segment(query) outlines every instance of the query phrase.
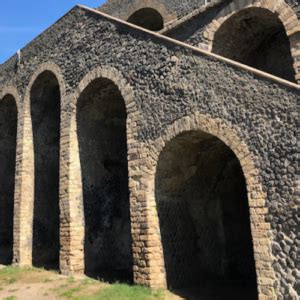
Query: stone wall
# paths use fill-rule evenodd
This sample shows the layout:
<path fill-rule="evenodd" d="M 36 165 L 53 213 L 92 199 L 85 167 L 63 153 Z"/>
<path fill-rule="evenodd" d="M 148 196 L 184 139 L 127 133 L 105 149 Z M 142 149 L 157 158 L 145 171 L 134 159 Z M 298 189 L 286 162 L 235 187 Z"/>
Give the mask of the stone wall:
<path fill-rule="evenodd" d="M 174 38 L 192 45 L 200 47 L 205 48 L 207 43 L 206 39 L 204 35 L 204 32 L 207 26 L 213 22 L 213 21 L 224 8 L 229 4 L 220 0 L 220 3 L 211 6 L 201 11 L 194 16 L 185 20 L 182 24 L 170 26 L 172 28 L 167 28 L 164 34 L 167 36 Z"/>
<path fill-rule="evenodd" d="M 297 115 L 296 101 L 299 97 L 299 87 L 275 79 L 221 60 L 180 44 L 107 18 L 96 12 L 77 7 L 22 50 L 22 62 L 17 64 L 15 56 L 0 67 L 1 79 L 1 90 L 12 85 L 17 89 L 22 103 L 18 128 L 15 205 L 14 261 L 22 265 L 31 263 L 31 223 L 33 208 L 33 152 L 31 122 L 29 106 L 31 88 L 39 74 L 46 70 L 55 74 L 60 85 L 61 102 L 60 193 L 60 267 L 63 273 L 82 272 L 84 268 L 84 230 L 82 176 L 77 138 L 76 103 L 85 87 L 93 80 L 101 76 L 113 81 L 118 87 L 126 104 L 127 114 L 127 137 L 133 262 L 134 282 L 156 287 L 165 285 L 165 272 L 154 193 L 155 171 L 159 154 L 167 141 L 188 130 L 200 130 L 218 137 L 234 152 L 240 163 L 247 183 L 248 199 L 259 295 L 263 300 L 265 295 L 287 299 L 299 291 L 299 280 L 297 254 L 299 235 L 298 201 L 295 182 L 297 144 L 295 126 Z"/>
<path fill-rule="evenodd" d="M 164 19 L 165 27 L 161 32 L 166 35 L 179 40 L 254 67 L 294 82 L 300 80 L 300 62 L 299 54 L 300 45 L 299 30 L 300 26 L 299 15 L 299 3 L 295 0 L 258 1 L 254 0 L 244 1 L 208 1 L 206 8 L 203 1 L 185 1 L 177 2 L 171 1 L 159 2 L 152 0 L 142 1 L 109 1 L 100 8 L 102 11 L 122 19 L 126 20 L 135 12 L 145 7 L 150 7 L 158 11 Z M 221 43 L 221 48 L 226 44 L 229 48 L 228 53 L 216 49 L 215 43 Z M 251 47 L 246 47 L 248 53 L 242 59 L 240 52 L 243 52 L 244 45 L 251 45 Z M 237 15 L 231 20 L 227 20 L 233 13 Z M 134 22 L 142 27 L 144 23 Z M 241 28 L 241 34 L 237 34 L 238 28 Z M 220 42 L 218 38 L 218 34 L 222 37 Z M 274 20 L 270 22 L 271 14 Z M 145 20 L 145 15 L 140 19 Z"/>
<path fill-rule="evenodd" d="M 151 2 L 153 3 L 157 2 L 152 0 L 149 1 L 145 0 L 141 1 L 131 0 L 122 1 L 118 0 L 110 0 L 100 7 L 98 9 L 108 14 L 118 17 L 122 17 L 125 12 L 131 11 L 132 7 L 136 6 L 138 4 L 139 7 L 148 7 Z M 179 0 L 171 1 L 167 0 L 159 1 L 160 5 L 161 4 L 165 7 L 168 12 L 168 14 L 176 16 L 178 18 L 180 18 L 203 5 L 204 5 L 205 1 L 203 0 L 185 0 L 181 1 Z"/>
<path fill-rule="evenodd" d="M 171 37 L 240 62 L 273 74 L 282 78 L 293 81 L 299 80 L 299 51 L 300 43 L 299 32 L 300 24 L 298 11 L 294 9 L 294 12 L 288 4 L 281 0 L 275 2 L 271 1 L 267 2 L 252 0 L 246 2 L 238 1 L 231 3 L 219 1 L 187 19 L 177 22 L 165 29 L 164 34 Z M 243 53 L 241 59 L 241 52 L 245 52 L 246 49 L 247 54 Z M 241 34 L 236 33 L 241 29 Z M 294 5 L 293 8 L 298 7 Z"/>
<path fill-rule="evenodd" d="M 138 4 L 139 7 L 148 7 L 150 2 L 155 3 L 155 0 L 142 0 L 144 1 L 130 0 L 123 1 L 117 0 L 109 0 L 97 9 L 113 16 L 122 17 L 129 14 L 125 14 Z M 181 1 L 177 0 L 175 1 L 169 0 L 162 0 L 164 1 L 159 1 L 167 10 L 169 14 L 174 14 L 178 20 L 192 12 L 198 9 L 205 4 L 205 0 L 187 0 Z M 299 1 L 297 0 L 283 0 L 290 5 L 295 12 L 299 19 L 300 15 Z M 224 0 L 220 1 L 216 0 L 208 0 L 207 2 L 208 4 L 216 2 L 230 3 L 234 1 L 230 0 Z"/>

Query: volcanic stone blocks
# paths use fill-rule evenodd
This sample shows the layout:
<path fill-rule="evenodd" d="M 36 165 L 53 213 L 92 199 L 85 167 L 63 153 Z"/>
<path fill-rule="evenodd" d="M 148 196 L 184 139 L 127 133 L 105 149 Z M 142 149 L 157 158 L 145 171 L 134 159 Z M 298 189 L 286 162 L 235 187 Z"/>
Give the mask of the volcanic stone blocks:
<path fill-rule="evenodd" d="M 297 100 L 299 96 L 298 86 L 228 63 L 181 44 L 113 20 L 94 11 L 76 7 L 22 50 L 22 62 L 17 65 L 15 56 L 0 67 L 1 94 L 13 85 L 18 103 L 18 119 L 14 227 L 14 262 L 20 265 L 31 265 L 32 241 L 34 162 L 32 127 L 30 112 L 30 91 L 35 80 L 43 71 L 52 71 L 58 79 L 61 95 L 60 166 L 60 266 L 63 273 L 84 272 L 84 225 L 81 168 L 78 149 L 76 111 L 76 102 L 84 89 L 93 79 L 106 78 L 113 81 L 120 91 L 125 103 L 127 115 L 128 184 L 130 191 L 130 210 L 134 279 L 136 283 L 157 287 L 166 286 L 166 273 L 155 196 L 155 177 L 158 158 L 166 143 L 185 131 L 203 131 L 216 137 L 226 144 L 238 159 L 246 181 L 258 290 L 260 299 L 289 299 L 299 292 L 296 250 L 299 244 L 299 224 L 295 174 L 297 167 L 297 140 L 296 136 Z"/>

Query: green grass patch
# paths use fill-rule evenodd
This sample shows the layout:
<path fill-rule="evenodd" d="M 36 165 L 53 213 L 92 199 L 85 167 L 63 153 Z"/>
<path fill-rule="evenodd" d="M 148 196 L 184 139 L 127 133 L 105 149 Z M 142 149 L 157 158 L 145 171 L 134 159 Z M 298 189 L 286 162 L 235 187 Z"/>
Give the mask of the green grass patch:
<path fill-rule="evenodd" d="M 70 284 L 74 283 L 75 281 L 74 277 L 72 276 L 70 277 L 68 277 L 67 282 Z"/>
<path fill-rule="evenodd" d="M 17 282 L 21 275 L 25 270 L 17 267 L 8 266 L 1 269 L 0 270 L 0 280 L 1 284 L 8 285 L 12 284 L 16 282 Z"/>
<path fill-rule="evenodd" d="M 14 300 L 18 299 L 14 296 L 8 296 L 10 297 L 6 297 L 2 300 Z"/>
<path fill-rule="evenodd" d="M 80 291 L 81 290 L 81 286 L 76 286 L 78 287 L 74 287 L 67 290 L 60 294 L 61 297 L 64 297 L 70 299 L 74 299 L 74 294 Z"/>
<path fill-rule="evenodd" d="M 70 276 L 72 277 L 60 278 L 57 280 L 62 284 L 50 286 L 49 290 L 44 294 L 55 295 L 60 299 L 83 300 L 160 300 L 164 299 L 164 290 L 158 290 L 154 291 L 146 287 L 138 286 L 132 286 L 125 284 L 116 283 L 111 285 L 89 278 L 78 278 Z M 21 268 L 9 266 L 4 268 L 0 269 L 0 288 L 6 287 L 10 284 L 21 282 L 25 282 L 29 285 L 24 289 L 30 289 L 30 283 L 47 283 L 52 281 L 56 281 L 55 276 L 50 277 L 51 273 L 48 273 L 42 269 L 32 268 Z M 2 300 L 14 300 L 17 298 L 12 295 Z M 14 286 L 8 291 L 12 292 L 17 291 Z"/>
<path fill-rule="evenodd" d="M 158 290 L 154 291 L 148 288 L 140 286 L 131 286 L 124 284 L 113 284 L 113 286 L 102 289 L 98 292 L 92 296 L 88 296 L 73 298 L 79 300 L 146 300 L 163 299 L 163 290 Z"/>
<path fill-rule="evenodd" d="M 81 282 L 82 285 L 95 284 L 99 283 L 100 282 L 94 279 L 90 278 L 87 277 L 87 278 L 82 279 Z"/>
<path fill-rule="evenodd" d="M 60 297 L 62 297 L 70 299 L 76 299 L 78 298 L 74 295 L 77 293 L 83 291 L 85 287 L 96 282 L 98 282 L 97 281 L 87 278 L 84 279 L 80 281 L 79 282 L 74 279 L 74 277 L 70 277 L 67 279 L 67 283 L 64 285 L 58 286 L 60 287 L 56 290 L 59 292 L 59 290 L 63 289 L 68 288 L 68 289 L 64 291 L 59 293 Z M 77 282 L 77 286 L 76 284 Z M 71 288 L 70 286 L 71 284 Z"/>
<path fill-rule="evenodd" d="M 18 275 L 28 269 L 22 269 L 17 267 L 11 266 L 6 266 L 8 267 L 1 268 L 0 271 L 0 275 L 1 277 L 8 276 L 14 276 Z"/>

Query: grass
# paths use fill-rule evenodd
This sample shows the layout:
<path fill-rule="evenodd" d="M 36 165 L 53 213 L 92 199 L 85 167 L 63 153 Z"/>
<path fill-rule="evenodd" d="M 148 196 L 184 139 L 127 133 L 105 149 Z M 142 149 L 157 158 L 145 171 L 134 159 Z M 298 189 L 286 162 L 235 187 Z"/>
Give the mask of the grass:
<path fill-rule="evenodd" d="M 142 300 L 163 299 L 163 291 L 161 290 L 157 291 L 153 291 L 148 288 L 139 286 L 131 286 L 124 284 L 113 284 L 111 286 L 101 290 L 95 294 L 91 296 L 81 297 L 75 299 L 78 300 L 120 300 L 118 299 L 127 300 L 136 300 L 134 299 Z"/>
<path fill-rule="evenodd" d="M 16 276 L 23 272 L 27 270 L 27 268 L 20 268 L 12 266 L 9 266 L 5 267 L 1 269 L 0 270 L 0 277 L 12 276 Z"/>
<path fill-rule="evenodd" d="M 60 287 L 56 290 L 57 292 L 63 289 L 63 291 L 59 293 L 59 297 L 75 300 L 137 300 L 158 300 L 163 299 L 163 290 L 153 291 L 148 288 L 139 286 L 132 286 L 118 283 L 110 285 L 106 284 L 100 288 L 99 284 L 102 284 L 98 281 L 86 278 L 77 283 L 73 278 L 73 280 L 67 279 L 68 283 Z"/>
<path fill-rule="evenodd" d="M 1 269 L 0 270 L 0 285 L 6 286 L 14 283 L 17 282 L 21 274 L 27 270 L 28 269 L 23 269 L 15 267 L 9 266 Z M 2 289 L 2 286 L 1 287 Z"/>
<path fill-rule="evenodd" d="M 26 290 L 35 288 L 35 284 L 45 284 L 44 295 L 54 296 L 60 299 L 70 300 L 158 300 L 165 299 L 164 291 L 162 290 L 154 291 L 148 288 L 144 287 L 117 283 L 113 284 L 109 284 L 96 280 L 88 278 L 65 277 L 52 272 L 46 271 L 42 269 L 30 268 L 19 268 L 10 266 L 0 269 L 0 294 L 4 289 L 7 292 L 17 292 L 16 296 L 11 296 L 1 299 L 8 300 L 22 299 L 18 297 L 27 291 Z M 9 288 L 10 283 L 14 285 Z"/>
<path fill-rule="evenodd" d="M 80 291 L 81 291 L 81 287 L 79 286 L 75 287 L 74 287 L 67 290 L 60 294 L 61 297 L 64 297 L 70 299 L 74 299 L 74 294 Z"/>

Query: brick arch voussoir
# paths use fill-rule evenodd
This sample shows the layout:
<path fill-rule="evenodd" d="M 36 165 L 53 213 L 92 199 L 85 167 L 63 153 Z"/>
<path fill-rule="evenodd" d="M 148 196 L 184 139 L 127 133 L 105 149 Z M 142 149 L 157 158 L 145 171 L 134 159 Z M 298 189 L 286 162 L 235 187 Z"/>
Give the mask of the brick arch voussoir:
<path fill-rule="evenodd" d="M 245 141 L 240 137 L 235 129 L 224 121 L 218 118 L 212 118 L 209 116 L 198 113 L 184 117 L 176 121 L 165 129 L 164 133 L 147 147 L 152 166 L 151 171 L 151 182 L 147 185 L 149 186 L 148 195 L 149 199 L 154 199 L 155 176 L 160 154 L 163 150 L 166 144 L 180 134 L 190 131 L 203 131 L 216 137 L 226 144 L 234 153 L 238 159 L 245 177 L 248 194 L 248 201 L 250 209 L 250 220 L 254 249 L 258 287 L 260 299 L 266 299 L 263 297 L 275 297 L 274 285 L 275 281 L 275 275 L 272 266 L 274 259 L 272 255 L 271 246 L 272 241 L 271 239 L 270 224 L 265 221 L 268 210 L 266 203 L 267 194 L 262 190 L 262 184 L 259 179 L 259 171 L 255 163 L 256 159 L 249 149 Z M 260 261 L 260 257 L 263 257 L 264 262 Z M 264 274 L 268 274 L 268 279 Z"/>
<path fill-rule="evenodd" d="M 105 78 L 111 80 L 118 88 L 124 100 L 127 114 L 127 137 L 128 141 L 137 136 L 137 130 L 136 123 L 140 118 L 140 114 L 136 103 L 134 99 L 134 92 L 132 88 L 129 84 L 124 77 L 121 72 L 114 68 L 110 67 L 98 67 L 87 73 L 79 83 L 75 91 L 75 98 L 74 96 L 75 103 L 73 103 L 74 107 L 77 107 L 77 102 L 81 94 L 88 85 L 94 80 L 100 78 Z"/>
<path fill-rule="evenodd" d="M 40 64 L 32 75 L 26 89 L 25 94 L 24 101 L 24 105 L 27 110 L 30 108 L 30 96 L 32 88 L 35 82 L 39 75 L 41 75 L 43 72 L 48 71 L 52 72 L 55 76 L 58 82 L 60 91 L 61 101 L 61 106 L 62 108 L 65 104 L 66 94 L 66 85 L 64 77 L 62 72 L 59 66 L 56 64 L 52 62 L 45 62 L 47 63 Z"/>
<path fill-rule="evenodd" d="M 235 14 L 239 12 L 244 9 L 254 7 L 266 9 L 271 12 L 276 14 L 282 23 L 285 29 L 288 36 L 290 36 L 300 31 L 300 22 L 298 19 L 296 14 L 288 4 L 283 0 L 274 1 L 268 0 L 236 0 L 222 10 L 217 16 L 212 23 L 207 26 L 204 33 L 207 40 L 211 42 L 214 40 L 214 36 L 217 31 L 223 24 L 226 21 Z"/>
<path fill-rule="evenodd" d="M 247 145 L 241 139 L 237 134 L 236 131 L 220 119 L 214 119 L 202 114 L 195 114 L 191 116 L 187 116 L 175 121 L 173 124 L 166 129 L 164 135 L 155 140 L 152 146 L 153 157 L 156 159 L 156 164 L 158 161 L 159 155 L 167 143 L 180 134 L 190 131 L 195 131 L 200 130 L 210 134 L 216 137 L 226 144 L 234 153 L 240 162 L 247 183 L 248 193 L 250 193 L 254 183 L 253 176 L 258 176 L 258 171 L 255 165 L 255 159 L 248 149 Z M 262 193 L 262 198 L 266 197 L 265 193 Z M 260 189 L 256 186 L 256 190 Z"/>
<path fill-rule="evenodd" d="M 292 56 L 294 60 L 294 67 L 296 75 L 296 81 L 300 82 L 300 21 L 296 14 L 290 6 L 283 0 L 274 1 L 272 0 L 235 0 L 221 11 L 214 20 L 214 21 L 207 26 L 204 32 L 204 37 L 208 45 L 209 51 L 213 51 L 212 50 L 214 39 L 216 33 L 224 23 L 226 21 L 235 14 L 239 12 L 244 9 L 254 7 L 266 9 L 273 13 L 277 15 L 284 27 L 290 42 L 291 52 Z"/>
<path fill-rule="evenodd" d="M 120 14 L 120 18 L 125 20 L 126 22 L 130 16 L 139 10 L 145 8 L 150 8 L 154 9 L 159 12 L 163 19 L 165 24 L 176 19 L 177 17 L 175 13 L 170 13 L 163 3 L 160 2 L 162 1 L 156 0 L 144 0 L 140 1 L 136 1 L 131 5 L 130 6 L 129 10 L 125 11 L 125 12 Z"/>
<path fill-rule="evenodd" d="M 5 96 L 10 95 L 14 98 L 16 105 L 18 113 L 21 109 L 21 98 L 19 93 L 17 89 L 14 85 L 7 85 L 2 88 L 0 88 L 0 103 Z"/>

